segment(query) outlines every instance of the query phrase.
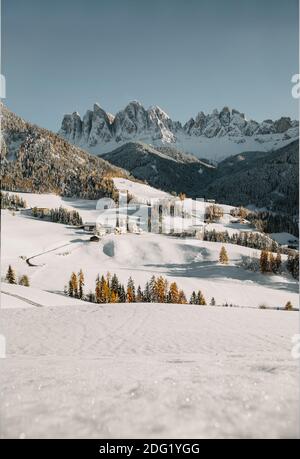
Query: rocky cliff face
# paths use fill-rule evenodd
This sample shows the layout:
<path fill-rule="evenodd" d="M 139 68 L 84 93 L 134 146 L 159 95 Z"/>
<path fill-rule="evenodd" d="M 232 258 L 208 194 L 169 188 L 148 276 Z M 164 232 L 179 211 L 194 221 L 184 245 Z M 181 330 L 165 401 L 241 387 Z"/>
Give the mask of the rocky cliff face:
<path fill-rule="evenodd" d="M 173 121 L 158 105 L 145 109 L 137 100 L 128 104 L 125 109 L 118 112 L 114 117 L 101 108 L 97 103 L 92 110 L 88 110 L 82 119 L 77 112 L 64 116 L 59 135 L 72 143 L 100 154 L 110 150 L 129 141 L 140 141 L 158 146 L 172 144 L 181 149 L 209 159 L 216 159 L 208 150 L 208 144 L 214 150 L 219 149 L 221 153 L 220 160 L 229 155 L 246 149 L 251 150 L 257 150 L 258 146 L 266 143 L 266 150 L 280 147 L 298 137 L 298 122 L 287 117 L 283 117 L 276 121 L 266 120 L 260 123 L 253 120 L 247 120 L 244 114 L 236 110 L 225 107 L 220 111 L 215 110 L 210 114 L 200 112 L 183 125 L 177 121 Z M 232 145 L 241 145 L 240 149 L 232 148 Z"/>

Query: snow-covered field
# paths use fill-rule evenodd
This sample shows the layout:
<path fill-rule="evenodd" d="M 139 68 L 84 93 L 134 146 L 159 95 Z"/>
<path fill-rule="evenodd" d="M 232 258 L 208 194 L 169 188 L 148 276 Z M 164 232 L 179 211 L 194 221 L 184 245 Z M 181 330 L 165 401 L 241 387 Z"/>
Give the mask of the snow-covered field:
<path fill-rule="evenodd" d="M 1 438 L 83 437 L 108 438 L 114 437 L 179 438 L 233 437 L 238 438 L 265 437 L 281 438 L 298 436 L 299 428 L 298 405 L 299 400 L 298 363 L 291 356 L 291 337 L 298 332 L 297 313 L 266 310 L 154 304 L 99 305 L 83 303 L 79 307 L 78 300 L 66 307 L 59 299 L 56 307 L 31 307 L 24 301 L 26 308 L 1 309 L 1 331 L 6 336 L 7 358 L 0 360 Z M 6 286 L 5 291 L 39 301 L 39 296 L 29 288 Z"/>
<path fill-rule="evenodd" d="M 96 219 L 100 212 L 96 210 L 97 200 L 72 199 L 72 198 L 63 197 L 53 194 L 46 194 L 26 193 L 18 192 L 11 194 L 16 194 L 25 200 L 28 208 L 37 207 L 54 208 L 58 208 L 61 206 L 69 210 L 75 210 L 79 212 L 82 217 L 83 221 L 92 221 Z"/>
<path fill-rule="evenodd" d="M 221 244 L 191 239 L 184 239 L 150 233 L 139 235 L 130 234 L 105 236 L 99 243 L 89 242 L 89 236 L 81 231 L 63 225 L 30 218 L 20 213 L 12 213 L 8 211 L 2 211 L 2 276 L 4 276 L 9 264 L 13 266 L 19 276 L 25 274 L 29 276 L 31 286 L 36 288 L 53 292 L 61 292 L 68 283 L 72 271 L 78 272 L 81 268 L 85 275 L 85 289 L 87 293 L 95 288 L 95 280 L 98 274 L 116 273 L 122 282 L 127 282 L 130 275 L 143 287 L 153 274 L 166 276 L 169 281 L 174 281 L 190 295 L 193 290 L 201 289 L 208 302 L 213 296 L 219 305 L 225 303 L 251 307 L 257 307 L 261 304 L 271 307 L 283 307 L 289 300 L 296 308 L 298 304 L 298 283 L 287 274 L 281 275 L 263 275 L 247 270 L 240 266 L 243 257 L 255 255 L 259 258 L 259 252 L 249 248 L 228 244 L 226 245 L 230 261 L 228 266 L 220 265 L 218 261 Z M 29 259 L 33 266 L 29 266 L 25 259 Z"/>
<path fill-rule="evenodd" d="M 240 264 L 246 256 L 259 257 L 259 251 L 226 243 L 229 260 L 227 267 L 218 263 L 221 244 L 189 238 L 185 239 L 153 233 L 108 235 L 96 243 L 89 241 L 90 236 L 79 229 L 32 218 L 25 213 L 2 210 L 1 269 L 3 279 L 10 263 L 18 275 L 28 274 L 31 287 L 2 284 L 0 333 L 6 337 L 7 359 L 0 359 L 1 407 L 0 436 L 5 437 L 51 437 L 55 436 L 98 437 L 252 437 L 256 436 L 288 437 L 297 435 L 299 426 L 297 404 L 299 397 L 297 378 L 297 362 L 291 358 L 291 337 L 298 332 L 298 312 L 257 309 L 262 304 L 271 308 L 283 308 L 288 301 L 298 308 L 298 283 L 286 272 L 281 275 L 265 275 L 247 270 Z M 124 284 L 130 276 L 143 287 L 153 274 L 166 276 L 169 281 L 175 281 L 189 296 L 193 290 L 201 289 L 207 301 L 214 297 L 218 305 L 226 303 L 240 306 L 231 308 L 203 306 L 146 304 L 98 305 L 69 298 L 61 294 L 72 272 L 81 270 L 85 273 L 85 293 L 94 289 L 97 274 L 115 273 Z M 96 201 L 68 200 L 55 195 L 18 194 L 25 198 L 29 207 L 65 207 L 78 210 L 84 221 L 95 221 L 99 213 L 96 209 Z M 127 188 L 143 201 L 157 197 L 160 192 L 144 185 L 122 182 L 119 189 Z M 230 206 L 224 206 L 225 215 L 215 229 L 232 231 L 247 230 L 247 225 L 233 224 L 229 214 Z"/>

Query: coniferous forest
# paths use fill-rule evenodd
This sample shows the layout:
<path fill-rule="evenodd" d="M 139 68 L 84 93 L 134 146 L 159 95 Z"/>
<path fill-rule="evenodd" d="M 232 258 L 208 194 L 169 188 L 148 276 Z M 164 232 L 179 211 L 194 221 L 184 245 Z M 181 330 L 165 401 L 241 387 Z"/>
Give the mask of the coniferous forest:
<path fill-rule="evenodd" d="M 55 193 L 63 196 L 78 197 L 85 199 L 97 199 L 106 196 L 116 199 L 117 193 L 111 177 L 129 177 L 128 173 L 110 164 L 102 159 L 92 155 L 72 145 L 52 132 L 26 122 L 8 110 L 5 106 L 1 104 L 2 125 L 1 152 L 1 186 L 3 190 L 42 193 Z"/>
<path fill-rule="evenodd" d="M 214 229 L 212 230 L 205 230 L 203 238 L 206 241 L 215 242 L 219 242 L 235 244 L 251 248 L 260 250 L 265 249 L 270 250 L 276 252 L 279 250 L 279 246 L 277 242 L 273 240 L 265 234 L 256 232 L 246 231 L 229 235 L 228 231 L 223 231 L 219 232 Z"/>
<path fill-rule="evenodd" d="M 18 196 L 19 195 L 9 193 L 5 193 L 1 191 L 1 209 L 10 209 L 15 210 L 22 209 L 26 208 L 27 205 L 25 200 Z"/>
<path fill-rule="evenodd" d="M 184 291 L 178 287 L 176 282 L 169 283 L 164 276 L 152 276 L 146 284 L 143 290 L 140 285 L 136 286 L 132 277 L 130 276 L 126 285 L 120 282 L 116 274 L 98 275 L 95 282 L 95 289 L 87 294 L 84 293 L 85 277 L 81 269 L 77 275 L 74 271 L 70 277 L 69 284 L 65 286 L 64 293 L 69 296 L 91 302 L 104 304 L 109 303 L 156 303 L 191 304 L 206 305 L 207 303 L 201 291 L 193 292 L 189 301 Z M 213 297 L 209 304 L 214 305 L 215 301 Z"/>
<path fill-rule="evenodd" d="M 78 226 L 83 224 L 82 218 L 78 212 L 74 210 L 68 210 L 61 206 L 59 208 L 51 209 L 42 209 L 35 207 L 32 209 L 32 213 L 33 217 L 37 218 L 50 220 L 51 222 L 55 222 L 74 226 Z"/>

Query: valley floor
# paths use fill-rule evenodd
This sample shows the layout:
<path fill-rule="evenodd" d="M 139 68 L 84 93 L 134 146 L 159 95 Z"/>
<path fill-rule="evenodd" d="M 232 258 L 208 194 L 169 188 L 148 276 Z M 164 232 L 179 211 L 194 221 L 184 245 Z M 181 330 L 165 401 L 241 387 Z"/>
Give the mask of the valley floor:
<path fill-rule="evenodd" d="M 6 285 L 4 291 L 20 297 L 17 308 L 12 296 L 5 294 L 1 312 L 1 330 L 5 331 L 7 352 L 6 359 L 0 359 L 1 411 L 0 438 L 92 437 L 99 438 L 145 437 L 150 438 L 207 438 L 297 437 L 299 432 L 299 407 L 298 362 L 291 357 L 291 338 L 298 330 L 296 312 L 250 309 L 207 307 L 186 305 L 136 304 L 96 305 L 69 299 L 69 306 L 59 301 L 60 297 L 44 291 L 41 303 L 60 304 L 61 306 L 38 307 L 27 303 L 26 298 L 36 299 L 37 293 L 30 288 Z"/>

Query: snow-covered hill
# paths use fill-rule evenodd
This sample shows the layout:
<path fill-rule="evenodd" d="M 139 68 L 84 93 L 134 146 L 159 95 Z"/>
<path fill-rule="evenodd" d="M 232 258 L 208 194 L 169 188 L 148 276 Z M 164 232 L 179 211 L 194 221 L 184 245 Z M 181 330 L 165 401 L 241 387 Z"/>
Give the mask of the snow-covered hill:
<path fill-rule="evenodd" d="M 19 275 L 28 274 L 32 287 L 56 293 L 61 292 L 68 283 L 71 273 L 83 269 L 85 276 L 85 289 L 87 293 L 95 289 L 95 280 L 98 274 L 116 273 L 122 282 L 126 283 L 130 275 L 143 288 L 152 275 L 164 275 L 169 282 L 176 281 L 189 297 L 194 289 L 201 289 L 209 302 L 213 296 L 219 304 L 231 303 L 239 306 L 255 307 L 264 304 L 269 307 L 283 307 L 289 301 L 298 308 L 298 283 L 286 271 L 281 275 L 265 275 L 250 271 L 243 266 L 243 260 L 247 257 L 259 258 L 260 251 L 236 245 L 226 244 L 230 262 L 228 266 L 219 265 L 219 254 L 222 244 L 194 239 L 186 239 L 152 233 L 113 235 L 106 235 L 99 243 L 89 242 L 90 235 L 70 226 L 32 218 L 25 213 L 2 210 L 2 276 L 4 277 L 10 263 Z M 97 201 L 87 201 L 55 198 L 51 195 L 38 195 L 28 194 L 28 205 L 42 205 L 46 207 L 61 205 L 79 211 L 85 221 L 95 221 L 100 212 L 96 210 Z M 133 183 L 123 179 L 116 179 L 116 185 L 122 189 L 127 189 L 142 202 L 161 196 L 145 185 Z M 207 225 L 206 229 L 226 230 L 230 233 L 247 230 L 247 225 L 231 225 L 230 206 L 223 206 L 225 214 L 220 223 Z M 186 228 L 191 220 L 174 217 L 176 226 Z M 26 261 L 29 257 L 33 266 L 29 266 Z M 27 194 L 21 194 L 25 200 Z"/>
<path fill-rule="evenodd" d="M 236 110 L 225 107 L 220 111 L 215 110 L 210 114 L 199 113 L 183 125 L 177 121 L 173 121 L 158 105 L 145 109 L 138 101 L 132 101 L 114 116 L 108 113 L 95 103 L 93 110 L 88 110 L 82 119 L 77 112 L 64 116 L 59 134 L 70 142 L 97 154 L 106 153 L 129 141 L 140 141 L 158 146 L 172 144 L 183 151 L 194 153 L 197 157 L 218 161 L 226 157 L 243 151 L 262 150 L 267 151 L 281 147 L 298 137 L 298 121 L 283 117 L 276 121 L 266 120 L 261 123 L 246 119 L 244 114 Z"/>
<path fill-rule="evenodd" d="M 273 308 L 282 308 L 289 301 L 298 307 L 298 283 L 285 270 L 279 275 L 248 271 L 240 262 L 247 256 L 259 256 L 259 250 L 228 244 L 229 265 L 221 265 L 218 260 L 221 244 L 190 238 L 186 239 L 151 233 L 108 235 L 96 243 L 90 241 L 90 235 L 75 227 L 32 218 L 28 212 L 1 210 L 1 266 L 3 278 L 10 263 L 18 276 L 27 274 L 31 287 L 2 283 L 0 334 L 5 337 L 6 358 L 1 359 L 0 385 L 1 421 L 0 438 L 85 437 L 89 438 L 134 437 L 150 438 L 293 437 L 299 431 L 297 361 L 291 358 L 291 338 L 298 332 L 296 312 L 257 309 L 260 304 Z M 215 298 L 217 306 L 148 303 L 104 304 L 89 303 L 64 295 L 62 291 L 72 272 L 83 270 L 85 277 L 84 292 L 94 291 L 97 274 L 115 273 L 124 284 L 131 275 L 142 287 L 153 274 L 165 276 L 169 282 L 175 281 L 189 296 L 194 289 L 201 289 L 207 300 Z M 60 205 L 78 210 L 84 220 L 94 221 L 97 217 L 96 201 L 61 197 L 51 194 L 19 193 L 29 206 L 56 207 Z M 115 178 L 115 186 L 121 190 L 127 189 L 139 202 L 168 195 L 151 187 L 122 178 Z M 247 224 L 233 225 L 229 206 L 223 205 L 224 215 L 219 223 L 206 225 L 217 230 L 248 231 Z M 227 302 L 239 307 L 218 307 Z"/>
<path fill-rule="evenodd" d="M 1 309 L 1 332 L 6 333 L 6 359 L 1 359 L 0 383 L 1 387 L 1 438 L 83 438 L 229 438 L 274 438 L 297 437 L 299 431 L 298 400 L 298 365 L 296 360 L 291 358 L 291 337 L 298 332 L 296 312 L 272 311 L 165 304 L 135 304 L 93 305 L 69 298 L 69 306 L 57 307 L 62 304 L 56 295 L 42 293 L 43 302 L 48 294 L 49 307 L 23 308 L 21 299 L 17 309 Z M 7 291 L 21 297 L 38 300 L 26 287 L 8 286 Z"/>
<path fill-rule="evenodd" d="M 120 192 L 125 190 L 132 196 L 141 203 L 146 202 L 152 199 L 162 199 L 166 197 L 171 196 L 168 193 L 152 187 L 146 184 L 142 183 L 134 182 L 130 180 L 122 178 L 114 178 L 113 181 L 115 186 Z"/>

